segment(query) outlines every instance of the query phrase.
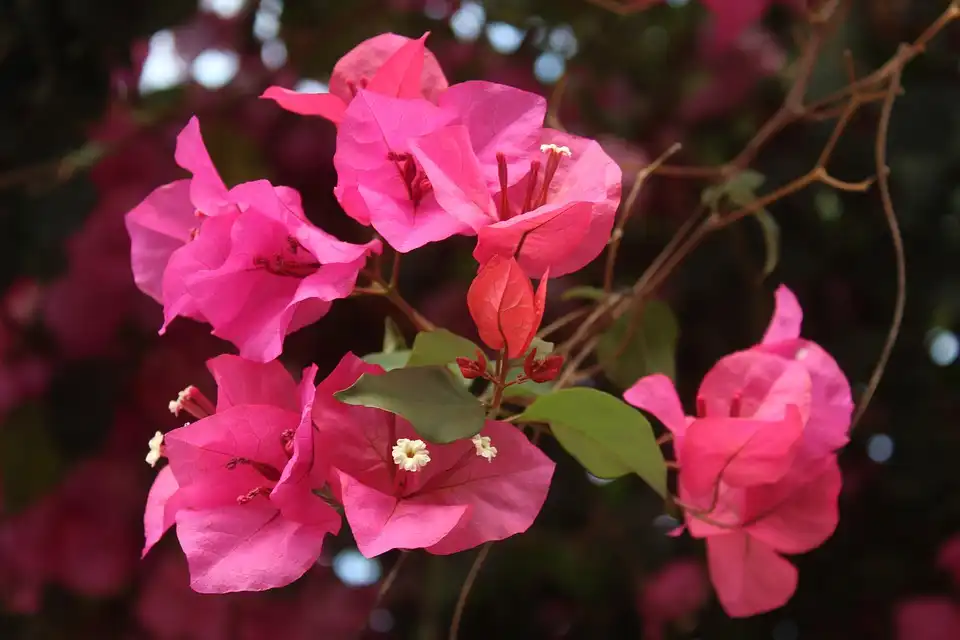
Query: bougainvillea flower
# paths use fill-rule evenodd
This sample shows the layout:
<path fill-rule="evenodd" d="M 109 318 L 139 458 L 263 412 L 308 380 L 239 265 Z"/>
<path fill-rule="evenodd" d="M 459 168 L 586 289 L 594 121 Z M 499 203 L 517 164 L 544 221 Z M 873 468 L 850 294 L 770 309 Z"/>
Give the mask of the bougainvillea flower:
<path fill-rule="evenodd" d="M 226 354 L 207 363 L 222 389 L 216 413 L 165 434 L 163 454 L 170 463 L 160 474 L 149 497 L 145 518 L 148 550 L 165 528 L 176 522 L 178 538 L 189 562 L 192 588 L 200 592 L 219 593 L 247 590 L 260 590 L 282 586 L 300 577 L 318 559 L 325 534 L 338 532 L 341 518 L 328 503 L 313 492 L 324 488 L 329 471 L 327 454 L 314 437 L 313 412 L 315 366 L 305 370 L 299 390 L 279 363 L 254 364 Z"/>
<path fill-rule="evenodd" d="M 511 138 L 474 133 L 479 126 L 471 121 L 454 120 L 450 126 L 426 134 L 412 143 L 413 154 L 431 184 L 437 201 L 449 213 L 471 227 L 479 236 L 474 256 L 481 264 L 496 254 L 516 256 L 522 268 L 534 278 L 549 268 L 554 277 L 578 270 L 597 257 L 609 240 L 620 199 L 622 174 L 618 166 L 595 141 L 552 130 L 531 127 L 541 113 L 538 104 L 518 95 L 512 97 L 505 112 Z M 500 97 L 481 85 L 468 93 Z"/>
<path fill-rule="evenodd" d="M 755 349 L 800 363 L 808 371 L 812 384 L 812 395 L 809 420 L 806 428 L 802 455 L 816 460 L 825 454 L 839 449 L 847 443 L 853 409 L 850 383 L 832 356 L 816 343 L 800 337 L 802 310 L 794 294 L 786 287 L 781 285 L 775 292 L 775 311 L 761 343 Z"/>
<path fill-rule="evenodd" d="M 175 156 L 177 164 L 193 174 L 192 178 L 179 180 L 159 187 L 152 192 L 136 207 L 127 214 L 125 221 L 131 241 L 131 265 L 137 286 L 145 293 L 159 302 L 164 303 L 162 284 L 165 270 L 173 253 L 196 237 L 203 222 L 210 217 L 237 213 L 239 209 L 249 205 L 242 199 L 242 192 L 228 190 L 219 175 L 205 147 L 197 118 L 193 117 L 178 135 Z M 285 187 L 275 187 L 277 196 L 293 210 L 300 210 L 300 196 L 295 190 Z"/>
<path fill-rule="evenodd" d="M 919 596 L 898 603 L 894 609 L 893 622 L 895 640 L 952 640 L 960 636 L 960 607 L 948 596 Z"/>
<path fill-rule="evenodd" d="M 410 152 L 410 140 L 444 126 L 454 116 L 425 100 L 404 100 L 361 90 L 347 109 L 337 135 L 337 150 L 333 160 L 339 176 L 335 192 L 346 213 L 362 224 L 372 225 L 392 247 L 401 252 L 408 252 L 430 242 L 441 240 L 455 234 L 469 232 L 470 228 L 440 207 L 429 181 Z"/>
<path fill-rule="evenodd" d="M 231 195 L 246 204 L 242 212 L 222 215 L 206 220 L 195 239 L 176 251 L 165 270 L 163 285 L 165 328 L 178 315 L 201 317 L 212 325 L 214 334 L 235 344 L 243 357 L 263 362 L 271 360 L 280 354 L 284 337 L 324 316 L 334 300 L 347 297 L 354 288 L 358 274 L 369 254 L 381 250 L 378 240 L 359 246 L 342 242 L 308 223 L 300 210 L 291 210 L 266 180 L 241 184 L 231 190 Z"/>
<path fill-rule="evenodd" d="M 701 564 L 694 559 L 681 559 L 670 563 L 655 574 L 645 580 L 638 601 L 638 607 L 643 619 L 644 638 L 655 640 L 663 640 L 667 637 L 664 628 L 668 623 L 678 623 L 678 626 L 695 626 L 693 617 L 706 603 L 709 595 L 707 579 Z"/>
<path fill-rule="evenodd" d="M 679 468 L 679 496 L 686 509 L 686 524 L 692 536 L 706 539 L 710 576 L 724 609 L 732 616 L 750 616 L 782 606 L 796 590 L 797 571 L 781 554 L 804 553 L 822 544 L 835 530 L 838 519 L 837 503 L 842 480 L 835 454 L 829 451 L 815 459 L 799 455 L 808 440 L 817 441 L 818 433 L 809 427 L 813 414 L 812 382 L 806 368 L 800 363 L 755 348 L 722 358 L 703 379 L 697 398 L 697 417 L 686 417 L 671 381 L 660 374 L 643 378 L 624 394 L 626 401 L 655 415 L 673 433 Z"/>
<path fill-rule="evenodd" d="M 323 395 L 348 387 L 362 374 L 375 375 L 383 370 L 347 354 L 332 376 L 338 384 L 320 383 L 314 414 L 319 440 L 337 453 L 334 464 L 337 490 L 360 552 L 370 558 L 392 549 L 422 548 L 434 554 L 449 554 L 524 532 L 531 526 L 546 498 L 555 465 L 514 426 L 489 420 L 477 438 L 442 445 L 423 443 L 405 420 L 382 410 L 345 405 Z M 410 457 L 398 463 L 396 457 Z"/>
<path fill-rule="evenodd" d="M 549 273 L 544 273 L 535 293 L 530 278 L 520 269 L 516 259 L 496 256 L 482 266 L 467 293 L 467 304 L 483 342 L 492 349 L 499 350 L 505 348 L 509 358 L 519 357 L 524 354 L 535 336 L 544 312 Z"/>
<path fill-rule="evenodd" d="M 345 110 L 361 88 L 388 96 L 404 98 L 426 98 L 434 103 L 447 88 L 448 83 L 435 57 L 424 45 L 428 33 L 415 40 L 391 33 L 384 33 L 364 41 L 342 57 L 334 67 L 329 86 L 329 93 L 321 94 L 300 93 L 275 86 L 269 87 L 261 97 L 275 100 L 282 108 L 299 114 L 321 116 L 337 124 L 343 119 Z"/>
<path fill-rule="evenodd" d="M 714 50 L 719 51 L 733 44 L 746 29 L 760 21 L 769 8 L 774 2 L 791 7 L 798 12 L 805 11 L 807 0 L 739 0 L 733 3 L 726 0 L 702 0 L 703 4 L 710 10 L 713 16 L 713 23 L 711 27 L 711 40 Z"/>
<path fill-rule="evenodd" d="M 549 268 L 554 278 L 579 270 L 599 255 L 608 242 L 620 200 L 622 175 L 620 169 L 595 141 L 544 128 L 542 138 L 543 174 L 536 170 L 542 160 L 531 160 L 531 171 L 503 197 L 502 192 L 496 196 L 509 206 L 507 217 L 478 231 L 478 243 L 473 255 L 481 264 L 495 254 L 514 255 L 527 274 L 538 274 Z M 515 208 L 516 215 L 508 216 Z"/>

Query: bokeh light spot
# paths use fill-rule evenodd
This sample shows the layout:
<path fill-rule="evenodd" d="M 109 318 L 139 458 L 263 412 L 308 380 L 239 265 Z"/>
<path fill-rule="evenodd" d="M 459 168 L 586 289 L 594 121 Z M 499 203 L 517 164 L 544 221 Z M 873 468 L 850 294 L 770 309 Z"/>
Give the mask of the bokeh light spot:
<path fill-rule="evenodd" d="M 138 83 L 140 93 L 144 95 L 155 92 L 170 89 L 182 83 L 186 79 L 187 67 L 186 63 L 177 51 L 174 34 L 167 29 L 156 33 L 149 39 L 148 52 Z"/>
<path fill-rule="evenodd" d="M 209 49 L 202 52 L 195 58 L 191 70 L 192 75 L 196 82 L 208 89 L 218 89 L 227 85 L 235 76 L 239 69 L 239 57 L 237 53 L 232 51 L 213 49 Z"/>
<path fill-rule="evenodd" d="M 554 84 L 563 76 L 565 69 L 565 62 L 562 56 L 553 52 L 545 52 L 538 56 L 534 63 L 534 74 L 541 83 L 548 84 Z"/>
<path fill-rule="evenodd" d="M 880 463 L 885 463 L 892 457 L 894 450 L 894 442 L 892 438 L 885 434 L 874 434 L 868 439 L 866 447 L 868 457 L 875 462 Z"/>
<path fill-rule="evenodd" d="M 261 59 L 263 63 L 268 69 L 275 70 L 280 68 L 286 63 L 288 52 L 283 40 L 273 39 L 264 43 L 261 49 Z"/>
<path fill-rule="evenodd" d="M 508 23 L 502 22 L 494 22 L 488 24 L 486 28 L 486 36 L 492 48 L 499 53 L 504 54 L 511 54 L 517 51 L 522 43 L 525 32 L 517 27 Z"/>
<path fill-rule="evenodd" d="M 956 335 L 951 331 L 940 328 L 935 328 L 928 335 L 928 346 L 930 358 L 936 365 L 944 367 L 953 364 L 960 355 L 960 341 Z"/>
<path fill-rule="evenodd" d="M 234 17 L 240 13 L 246 3 L 246 0 L 201 0 L 199 6 L 202 11 L 215 14 L 221 18 L 228 19 Z"/>
<path fill-rule="evenodd" d="M 393 629 L 394 623 L 394 618 L 390 611 L 379 607 L 371 612 L 368 623 L 371 630 L 378 633 L 388 633 Z"/>
<path fill-rule="evenodd" d="M 450 23 L 451 29 L 458 40 L 465 41 L 475 41 L 480 35 L 483 29 L 485 23 L 486 17 L 485 9 L 479 3 L 467 1 L 462 3 L 461 7 L 451 16 Z"/>
<path fill-rule="evenodd" d="M 333 560 L 333 570 L 338 579 L 346 585 L 353 587 L 364 587 L 374 584 L 380 579 L 382 571 L 380 563 L 376 558 L 369 559 L 365 557 L 358 551 L 354 549 L 345 549 L 338 553 Z"/>
<path fill-rule="evenodd" d="M 294 90 L 300 93 L 329 93 L 329 84 L 308 78 L 303 78 L 294 86 Z"/>
<path fill-rule="evenodd" d="M 551 50 L 567 59 L 574 57 L 578 50 L 578 41 L 572 28 L 568 25 L 561 25 L 551 30 L 548 39 L 548 45 Z"/>

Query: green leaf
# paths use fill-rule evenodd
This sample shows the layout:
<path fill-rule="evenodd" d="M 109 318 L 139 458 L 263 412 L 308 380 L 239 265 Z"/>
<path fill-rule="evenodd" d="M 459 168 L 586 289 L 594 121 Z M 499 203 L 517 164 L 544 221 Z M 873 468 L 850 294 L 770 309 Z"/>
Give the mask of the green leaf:
<path fill-rule="evenodd" d="M 616 478 L 635 472 L 661 496 L 667 496 L 666 465 L 649 423 L 642 414 L 612 395 L 590 388 L 569 388 L 540 397 L 516 419 L 523 422 L 549 422 L 553 434 L 564 448 L 591 473 L 600 478 Z"/>
<path fill-rule="evenodd" d="M 566 301 L 576 299 L 583 299 L 595 301 L 603 300 L 607 295 L 602 289 L 589 286 L 574 286 L 563 292 L 561 296 L 561 300 Z"/>
<path fill-rule="evenodd" d="M 408 350 L 409 348 L 403 335 L 399 327 L 393 319 L 388 316 L 385 320 L 385 327 L 383 345 L 383 353 L 387 354 L 391 354 L 397 351 Z"/>
<path fill-rule="evenodd" d="M 380 375 L 362 375 L 353 386 L 336 394 L 337 398 L 347 404 L 378 408 L 398 415 L 408 420 L 419 435 L 430 442 L 444 444 L 475 435 L 482 429 L 485 419 L 485 407 L 461 385 L 443 365 L 396 369 Z"/>
<path fill-rule="evenodd" d="M 760 225 L 765 247 L 765 258 L 762 273 L 764 278 L 770 275 L 775 269 L 779 261 L 780 253 L 780 237 L 781 237 L 779 225 L 769 212 L 764 209 L 752 215 Z"/>
<path fill-rule="evenodd" d="M 419 332 L 415 338 L 411 355 L 407 366 L 412 367 L 435 365 L 444 365 L 454 363 L 457 357 L 464 357 L 475 358 L 478 347 L 473 342 L 444 329 Z"/>
<path fill-rule="evenodd" d="M 723 183 L 709 187 L 702 192 L 701 203 L 714 211 L 718 209 L 725 198 L 738 207 L 746 206 L 756 199 L 756 191 L 765 183 L 765 176 L 755 171 L 747 169 L 738 173 Z"/>
<path fill-rule="evenodd" d="M 411 354 L 411 350 L 401 350 L 388 353 L 384 352 L 378 352 L 365 355 L 362 359 L 367 363 L 379 365 L 387 371 L 402 368 L 407 364 Z"/>
<path fill-rule="evenodd" d="M 0 426 L 0 485 L 4 507 L 10 514 L 27 507 L 54 487 L 61 480 L 64 470 L 62 457 L 53 439 L 47 429 L 46 420 L 41 407 L 37 405 L 25 405 L 13 411 Z"/>
<path fill-rule="evenodd" d="M 642 306 L 640 319 L 636 319 L 636 311 L 632 310 L 618 318 L 601 337 L 597 347 L 597 358 L 608 379 L 623 388 L 628 388 L 641 377 L 655 373 L 661 373 L 673 379 L 675 375 L 675 355 L 679 332 L 675 317 L 667 304 L 657 300 L 649 300 Z"/>

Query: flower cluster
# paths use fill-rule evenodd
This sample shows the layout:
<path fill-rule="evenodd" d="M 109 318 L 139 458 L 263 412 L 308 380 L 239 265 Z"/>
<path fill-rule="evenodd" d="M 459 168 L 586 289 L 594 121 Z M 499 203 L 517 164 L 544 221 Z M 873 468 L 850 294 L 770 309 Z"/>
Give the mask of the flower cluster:
<path fill-rule="evenodd" d="M 781 286 L 776 293 L 776 310 L 760 345 L 723 357 L 705 376 L 698 391 L 696 416 L 685 416 L 671 381 L 658 374 L 641 379 L 624 394 L 626 401 L 655 415 L 672 433 L 679 466 L 679 490 L 690 535 L 706 539 L 710 574 L 722 604 L 731 616 L 747 616 L 781 607 L 793 594 L 797 585 L 797 570 L 779 554 L 803 553 L 821 545 L 837 528 L 841 476 L 835 452 L 846 443 L 853 406 L 849 384 L 833 358 L 814 342 L 800 338 L 801 310 L 793 293 Z"/>
<path fill-rule="evenodd" d="M 447 555 L 524 532 L 532 525 L 547 497 L 555 465 L 536 445 L 541 434 L 550 433 L 593 474 L 608 478 L 635 472 L 665 494 L 667 466 L 679 468 L 677 504 L 685 510 L 688 532 L 707 543 L 710 576 L 726 611 L 738 617 L 782 606 L 796 588 L 796 569 L 780 555 L 804 552 L 821 544 L 836 527 L 840 476 L 835 452 L 846 443 L 852 406 L 849 385 L 833 359 L 818 345 L 800 338 L 801 307 L 786 287 L 777 291 L 777 312 L 761 344 L 721 359 L 702 382 L 695 416 L 686 416 L 668 376 L 644 376 L 624 394 L 628 403 L 654 414 L 672 433 L 677 460 L 668 466 L 643 416 L 610 394 L 588 389 L 563 389 L 565 353 L 537 337 L 545 313 L 548 279 L 578 271 L 599 256 L 610 240 L 621 195 L 621 170 L 596 141 L 545 127 L 546 103 L 541 96 L 487 81 L 449 85 L 424 40 L 384 34 L 360 44 L 335 65 L 328 94 L 301 94 L 273 86 L 262 95 L 290 111 L 326 118 L 336 126 L 336 196 L 347 215 L 375 231 L 364 245 L 342 242 L 316 227 L 305 215 L 298 192 L 260 180 L 226 188 L 205 149 L 195 117 L 177 138 L 176 161 L 193 175 L 158 188 L 127 215 L 136 284 L 165 308 L 162 332 L 178 315 L 203 322 L 240 351 L 207 362 L 219 390 L 215 403 L 191 385 L 170 402 L 170 411 L 188 424 L 150 439 L 147 463 L 161 467 L 149 496 L 145 515 L 146 553 L 173 524 L 188 561 L 193 589 L 213 593 L 279 587 L 297 579 L 318 560 L 325 537 L 338 532 L 345 517 L 360 551 L 369 558 L 397 548 Z M 399 366 L 385 367 L 349 353 L 317 384 L 317 366 L 306 367 L 298 384 L 277 359 L 287 335 L 322 318 L 333 302 L 351 295 L 386 295 L 422 330 Z M 464 301 L 485 349 L 425 323 L 380 270 L 383 251 L 401 255 L 456 235 L 476 236 L 477 272 Z M 504 407 L 519 396 L 520 414 Z"/>

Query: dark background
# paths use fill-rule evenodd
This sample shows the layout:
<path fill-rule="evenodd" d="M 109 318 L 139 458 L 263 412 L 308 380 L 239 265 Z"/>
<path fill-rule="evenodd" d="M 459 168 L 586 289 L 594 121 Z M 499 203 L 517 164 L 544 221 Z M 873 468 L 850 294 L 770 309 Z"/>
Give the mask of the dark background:
<path fill-rule="evenodd" d="M 153 189 L 182 175 L 173 162 L 173 139 L 192 113 L 199 115 L 207 144 L 228 185 L 261 176 L 301 190 L 308 215 L 324 229 L 358 242 L 369 233 L 343 215 L 332 196 L 334 128 L 324 121 L 291 115 L 256 97 L 268 85 L 327 81 L 333 62 L 363 39 L 387 30 L 414 37 L 424 32 L 451 82 L 486 78 L 548 95 L 564 67 L 569 77 L 560 117 L 569 130 L 599 138 L 629 175 L 676 140 L 685 145 L 676 162 L 717 165 L 733 157 L 781 102 L 800 33 L 786 9 L 774 4 L 765 21 L 723 56 L 701 54 L 706 12 L 693 0 L 620 17 L 581 0 L 489 0 L 481 5 L 440 0 L 264 0 L 197 2 L 193 0 L 0 0 L 0 607 L 0 638 L 445 638 L 455 598 L 473 556 L 411 555 L 386 599 L 372 611 L 378 586 L 351 586 L 390 570 L 396 553 L 371 563 L 358 560 L 346 532 L 328 545 L 320 565 L 295 586 L 274 592 L 213 597 L 190 593 L 182 555 L 172 535 L 141 562 L 142 509 L 153 472 L 142 462 L 151 433 L 180 426 L 165 405 L 188 383 L 213 392 L 203 360 L 233 347 L 208 335 L 208 328 L 183 319 L 159 339 L 160 308 L 133 285 L 122 215 Z M 945 544 L 960 530 L 957 328 L 960 305 L 960 83 L 960 30 L 953 26 L 907 69 L 890 130 L 891 183 L 908 259 L 908 302 L 903 330 L 876 397 L 841 458 L 845 478 L 839 529 L 823 547 L 798 559 L 801 587 L 786 608 L 750 620 L 728 620 L 703 584 L 701 544 L 664 535 L 670 526 L 653 494 L 635 477 L 599 487 L 552 441 L 544 445 L 559 467 L 546 507 L 531 531 L 494 547 L 469 600 L 461 638 L 931 639 L 960 637 L 958 554 Z M 817 185 L 769 207 L 781 230 L 780 257 L 775 273 L 763 279 L 765 248 L 759 225 L 748 219 L 708 239 L 660 291 L 680 319 L 679 384 L 689 401 L 700 377 L 719 356 L 757 341 L 768 319 L 775 285 L 788 283 L 805 307 L 804 333 L 834 354 L 860 395 L 880 352 L 895 296 L 893 253 L 876 192 L 843 195 Z M 863 0 L 854 5 L 814 72 L 809 93 L 818 97 L 843 85 L 842 50 L 850 47 L 861 74 L 876 68 L 943 11 L 946 1 Z M 432 320 L 467 335 L 471 330 L 463 296 L 474 269 L 468 238 L 428 247 L 405 261 L 401 288 Z M 622 247 L 618 284 L 630 284 L 699 202 L 703 181 L 655 177 L 648 184 Z M 328 370 L 347 348 L 361 354 L 379 349 L 385 307 L 374 300 L 339 302 L 324 321 L 287 339 L 284 360 L 292 368 L 313 361 Z M 795 124 L 772 141 L 751 166 L 768 177 L 763 192 L 802 174 L 814 164 L 832 123 Z M 832 175 L 855 182 L 871 174 L 878 108 L 866 107 L 848 129 L 830 166 Z M 558 296 L 565 285 L 598 282 L 600 262 L 552 286 L 552 315 L 565 310 Z"/>

